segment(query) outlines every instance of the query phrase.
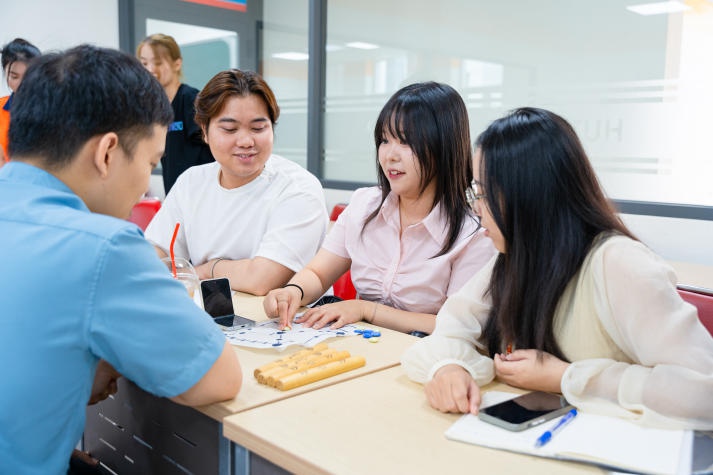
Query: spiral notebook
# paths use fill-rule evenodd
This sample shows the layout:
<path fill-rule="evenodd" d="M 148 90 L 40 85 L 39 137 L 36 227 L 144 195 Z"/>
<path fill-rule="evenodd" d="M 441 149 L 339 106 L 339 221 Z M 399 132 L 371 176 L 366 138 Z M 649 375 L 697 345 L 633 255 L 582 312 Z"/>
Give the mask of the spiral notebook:
<path fill-rule="evenodd" d="M 535 448 L 535 440 L 557 420 L 520 432 L 509 431 L 483 421 L 470 414 L 464 415 L 445 432 L 445 436 L 449 439 L 491 448 L 549 458 L 592 464 L 611 470 L 621 470 L 647 474 L 664 475 L 684 473 L 691 473 L 691 452 L 694 434 L 687 430 L 669 430 L 646 428 L 626 420 L 580 412 L 577 417 L 545 446 Z M 488 405 L 513 397 L 510 393 L 489 392 L 484 394 L 484 402 Z"/>

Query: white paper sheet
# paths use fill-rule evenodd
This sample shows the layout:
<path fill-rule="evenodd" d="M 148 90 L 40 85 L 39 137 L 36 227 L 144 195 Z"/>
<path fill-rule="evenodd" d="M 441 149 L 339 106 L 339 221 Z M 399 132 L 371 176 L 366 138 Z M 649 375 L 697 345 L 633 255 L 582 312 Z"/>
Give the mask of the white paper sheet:
<path fill-rule="evenodd" d="M 312 347 L 321 342 L 330 338 L 359 335 L 354 331 L 359 328 L 351 323 L 338 329 L 331 329 L 327 327 L 320 329 L 306 328 L 301 324 L 293 322 L 291 330 L 281 330 L 278 326 L 278 321 L 275 319 L 256 323 L 254 327 L 223 330 L 229 342 L 233 345 L 255 348 L 271 348 L 282 350 L 293 345 L 299 345 L 307 347 Z"/>
<path fill-rule="evenodd" d="M 679 473 L 682 455 L 686 442 L 691 436 L 691 431 L 677 430 L 668 430 L 645 428 L 626 420 L 580 412 L 575 420 L 553 438 L 551 442 L 540 448 L 534 448 L 536 439 L 546 430 L 556 423 L 556 420 L 521 432 L 513 432 L 485 422 L 470 414 L 464 415 L 445 432 L 446 438 L 493 448 L 545 457 L 582 461 L 612 468 L 617 467 L 655 474 L 674 474 Z M 513 394 L 488 392 L 483 395 L 488 396 L 487 405 L 511 398 Z M 690 451 L 690 440 L 688 446 Z"/>

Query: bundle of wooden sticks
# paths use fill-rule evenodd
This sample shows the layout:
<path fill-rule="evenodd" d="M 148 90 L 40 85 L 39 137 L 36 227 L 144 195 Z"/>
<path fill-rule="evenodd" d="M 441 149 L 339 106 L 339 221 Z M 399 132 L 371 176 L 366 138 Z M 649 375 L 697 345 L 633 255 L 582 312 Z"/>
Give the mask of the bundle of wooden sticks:
<path fill-rule="evenodd" d="M 299 351 L 289 356 L 275 361 L 258 368 L 253 373 L 259 383 L 268 385 L 283 391 L 304 385 L 364 366 L 366 362 L 364 357 L 350 355 L 349 351 L 341 351 L 328 347 L 326 343 L 321 343 L 312 348 Z"/>

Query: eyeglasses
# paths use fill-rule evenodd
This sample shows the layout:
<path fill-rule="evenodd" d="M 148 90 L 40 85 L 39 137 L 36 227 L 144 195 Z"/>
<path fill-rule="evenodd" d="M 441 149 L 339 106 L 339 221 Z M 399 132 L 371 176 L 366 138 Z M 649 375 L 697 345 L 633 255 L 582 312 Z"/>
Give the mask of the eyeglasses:
<path fill-rule="evenodd" d="M 474 180 L 473 180 L 468 188 L 466 188 L 466 199 L 471 208 L 475 211 L 475 206 L 477 202 L 485 197 L 485 195 L 482 191 L 479 184 Z"/>

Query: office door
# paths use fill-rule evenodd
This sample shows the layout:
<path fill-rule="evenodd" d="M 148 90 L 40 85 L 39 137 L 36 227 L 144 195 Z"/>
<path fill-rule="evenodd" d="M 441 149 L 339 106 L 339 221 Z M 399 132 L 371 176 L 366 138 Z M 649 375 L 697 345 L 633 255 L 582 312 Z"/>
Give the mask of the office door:
<path fill-rule="evenodd" d="M 120 43 L 123 49 L 134 54 L 137 45 L 145 36 L 155 33 L 163 33 L 173 36 L 181 48 L 184 75 L 183 82 L 200 90 L 213 75 L 222 70 L 233 68 L 259 71 L 260 39 L 262 16 L 262 0 L 120 0 Z"/>

